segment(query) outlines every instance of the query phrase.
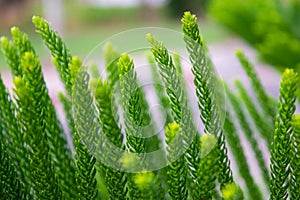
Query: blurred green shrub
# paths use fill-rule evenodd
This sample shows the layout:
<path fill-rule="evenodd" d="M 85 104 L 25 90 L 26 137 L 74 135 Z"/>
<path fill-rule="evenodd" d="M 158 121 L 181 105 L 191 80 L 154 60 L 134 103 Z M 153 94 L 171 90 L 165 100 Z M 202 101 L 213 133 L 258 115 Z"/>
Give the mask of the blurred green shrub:
<path fill-rule="evenodd" d="M 205 11 L 207 6 L 208 0 L 191 0 L 187 1 L 179 0 L 169 0 L 167 6 L 169 10 L 171 15 L 175 17 L 181 16 L 183 12 L 188 10 L 194 13 L 196 13 L 200 15 L 203 15 Z"/>
<path fill-rule="evenodd" d="M 209 9 L 212 16 L 224 25 L 245 39 L 259 51 L 261 57 L 267 62 L 278 67 L 279 69 L 283 69 L 283 67 L 290 67 L 295 68 L 299 65 L 300 61 L 300 1 L 296 0 L 286 0 L 288 1 L 278 0 L 273 1 L 265 0 L 212 0 Z"/>

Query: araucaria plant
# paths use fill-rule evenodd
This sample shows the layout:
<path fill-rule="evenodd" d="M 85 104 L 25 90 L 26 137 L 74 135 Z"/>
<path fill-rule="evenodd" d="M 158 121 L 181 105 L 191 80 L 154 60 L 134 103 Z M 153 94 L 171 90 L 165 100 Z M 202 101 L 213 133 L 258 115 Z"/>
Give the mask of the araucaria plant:
<path fill-rule="evenodd" d="M 295 114 L 299 77 L 293 70 L 287 69 L 283 72 L 280 88 L 280 94 L 278 102 L 267 93 L 255 72 L 254 68 L 241 51 L 237 51 L 237 56 L 250 80 L 253 93 L 248 92 L 242 82 L 236 81 L 236 93 L 227 85 L 226 81 L 220 81 L 215 75 L 211 60 L 207 55 L 207 48 L 199 30 L 196 17 L 187 11 L 181 20 L 182 24 L 183 37 L 190 60 L 190 65 L 194 78 L 195 94 L 198 108 L 203 126 L 198 127 L 195 122 L 182 73 L 180 57 L 171 53 L 163 43 L 150 33 L 144 38 L 149 41 L 150 54 L 148 55 L 149 67 L 152 71 L 157 99 L 165 109 L 165 128 L 158 135 L 145 92 L 137 76 L 133 59 L 126 53 L 120 54 L 110 45 L 106 45 L 105 54 L 106 76 L 99 78 L 99 71 L 93 66 L 91 76 L 87 68 L 78 57 L 72 56 L 64 42 L 47 21 L 39 17 L 33 17 L 33 23 L 52 55 L 54 64 L 66 89 L 64 93 L 58 93 L 64 109 L 65 121 L 60 121 L 55 107 L 49 95 L 42 71 L 41 63 L 27 35 L 17 28 L 11 28 L 12 38 L 1 37 L 1 49 L 12 72 L 14 85 L 10 93 L 0 77 L 0 199 L 71 199 L 126 199 L 130 200 L 151 199 L 193 199 L 197 200 L 218 199 L 232 200 L 249 199 L 255 200 L 272 199 L 300 199 L 300 117 Z M 255 164 L 246 155 L 246 151 L 252 151 L 258 165 L 254 176 L 252 168 Z M 221 84 L 225 90 L 229 105 L 221 107 L 222 97 Z M 264 156 L 262 145 L 270 151 L 270 166 Z M 245 138 L 249 146 L 247 150 L 240 137 Z"/>

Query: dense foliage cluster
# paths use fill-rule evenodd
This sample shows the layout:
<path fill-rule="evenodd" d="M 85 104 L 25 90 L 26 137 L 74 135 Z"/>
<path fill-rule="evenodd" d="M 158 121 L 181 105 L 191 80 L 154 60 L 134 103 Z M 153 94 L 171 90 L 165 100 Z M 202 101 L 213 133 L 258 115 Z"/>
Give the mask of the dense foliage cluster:
<path fill-rule="evenodd" d="M 237 56 L 250 80 L 255 98 L 251 97 L 241 82 L 236 82 L 237 93 L 232 92 L 231 88 L 223 81 L 230 105 L 225 108 L 219 105 L 220 93 L 219 86 L 220 82 L 214 74 L 214 70 L 198 26 L 196 17 L 187 11 L 181 20 L 184 40 L 189 55 L 200 116 L 204 129 L 200 130 L 195 125 L 189 104 L 179 57 L 170 53 L 163 43 L 150 34 L 146 36 L 150 46 L 149 65 L 156 83 L 161 83 L 154 88 L 159 101 L 167 111 L 165 129 L 162 136 L 150 134 L 156 129 L 154 124 L 148 124 L 152 117 L 144 91 L 139 82 L 133 61 L 128 54 L 118 54 L 109 44 L 105 50 L 105 61 L 107 73 L 107 80 L 98 77 L 97 69 L 93 67 L 91 75 L 78 57 L 73 57 L 61 38 L 43 18 L 33 16 L 33 22 L 37 31 L 50 51 L 55 65 L 67 92 L 59 94 L 65 113 L 68 128 L 64 129 L 48 93 L 39 59 L 27 35 L 16 28 L 12 28 L 12 39 L 1 37 L 1 48 L 13 75 L 14 88 L 11 95 L 0 77 L 0 199 L 130 199 L 134 200 L 147 199 L 216 199 L 235 200 L 244 199 L 261 200 L 270 195 L 270 199 L 299 199 L 300 187 L 300 155 L 300 117 L 295 114 L 299 79 L 297 73 L 290 69 L 284 71 L 280 87 L 280 95 L 277 108 L 275 99 L 268 95 L 256 74 L 254 68 L 241 51 L 237 51 Z M 241 137 L 245 137 L 256 159 L 261 180 L 254 176 L 251 170 L 253 160 L 247 159 L 245 146 L 241 143 Z M 168 165 L 153 171 L 146 170 L 148 164 L 154 164 L 158 160 L 164 160 Z M 147 162 L 146 154 L 163 148 L 161 156 Z M 270 168 L 263 155 L 260 140 L 270 152 Z M 140 168 L 145 170 L 134 173 L 128 168 Z M 114 148 L 126 152 L 120 156 Z M 114 92 L 118 92 L 121 99 L 115 99 Z M 108 160 L 113 161 L 115 166 L 106 165 Z M 124 122 L 122 127 L 120 121 L 121 116 Z M 245 186 L 239 186 L 243 179 Z M 72 141 L 66 140 L 68 134 Z M 108 152 L 98 151 L 105 148 Z M 234 160 L 236 167 L 231 167 Z M 142 137 L 148 134 L 152 137 Z M 116 86 L 121 90 L 115 91 Z M 187 150 L 181 152 L 182 147 Z"/>

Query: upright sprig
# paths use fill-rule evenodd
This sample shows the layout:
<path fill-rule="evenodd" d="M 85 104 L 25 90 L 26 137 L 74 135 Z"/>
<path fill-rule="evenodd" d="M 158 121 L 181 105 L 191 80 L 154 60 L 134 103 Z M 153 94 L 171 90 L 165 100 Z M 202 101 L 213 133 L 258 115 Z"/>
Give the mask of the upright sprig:
<path fill-rule="evenodd" d="M 235 84 L 238 90 L 239 94 L 238 94 L 243 101 L 243 102 L 245 105 L 249 114 L 253 120 L 254 123 L 257 129 L 261 136 L 266 142 L 269 148 L 270 148 L 271 145 L 273 128 L 271 124 L 266 120 L 264 118 L 257 108 L 257 107 L 247 91 L 247 90 L 241 82 L 237 80 L 236 82 L 235 80 Z"/>
<path fill-rule="evenodd" d="M 198 182 L 200 185 L 200 191 L 198 191 L 200 195 L 201 199 L 212 199 L 216 192 L 216 180 L 218 173 L 218 163 L 217 165 L 218 159 L 218 155 L 217 140 L 214 135 L 210 134 L 205 134 L 205 135 L 201 137 L 201 145 L 202 143 L 201 152 L 201 157 L 200 166 L 201 172 L 200 170 L 198 179 L 199 178 Z"/>
<path fill-rule="evenodd" d="M 221 110 L 217 106 L 216 95 L 217 97 L 216 91 L 214 88 L 216 79 L 215 79 L 210 61 L 206 55 L 206 47 L 200 34 L 196 16 L 191 14 L 190 12 L 185 12 L 183 17 L 181 21 L 182 23 L 182 28 L 184 35 L 184 40 L 186 44 L 186 47 L 189 53 L 191 64 L 192 62 L 192 71 L 194 75 L 194 83 L 196 87 L 196 94 L 198 98 L 198 106 L 200 110 L 200 117 L 204 124 L 205 128 L 204 132 L 213 134 L 217 137 L 219 152 L 218 150 L 219 163 L 219 170 L 218 178 L 222 188 L 226 183 L 233 182 L 232 172 L 230 168 L 230 162 L 227 153 L 227 148 L 225 142 L 225 137 L 223 133 L 220 115 Z"/>
<path fill-rule="evenodd" d="M 116 148 L 123 150 L 124 149 L 123 142 L 123 135 L 119 126 L 119 117 L 117 113 L 118 108 L 114 100 L 111 85 L 106 81 L 102 81 L 101 79 L 96 81 L 95 97 L 100 116 L 100 128 L 103 136 L 107 138 L 109 142 L 103 144 L 106 146 L 105 150 L 106 150 L 105 154 L 109 154 L 106 159 L 119 159 L 119 155 L 115 154 L 113 149 Z M 127 191 L 126 184 L 127 180 L 126 177 L 125 172 L 112 168 L 108 166 L 104 166 L 104 171 L 105 180 L 110 198 L 111 199 L 126 199 Z"/>
<path fill-rule="evenodd" d="M 250 125 L 249 127 L 249 122 L 242 108 L 241 103 L 241 99 L 240 99 L 231 91 L 229 87 L 225 84 L 226 93 L 234 111 L 236 115 L 235 115 L 243 132 L 251 146 L 251 147 L 254 152 L 260 168 L 262 172 L 262 176 L 264 181 L 266 185 L 269 185 L 269 172 L 268 167 L 264 159 L 263 154 L 255 137 L 252 129 Z"/>
<path fill-rule="evenodd" d="M 291 155 L 290 170 L 290 196 L 291 199 L 300 199 L 300 157 L 299 153 L 300 149 L 300 115 L 294 115 L 292 120 L 293 136 L 292 135 L 291 149 L 292 153 L 289 155 Z"/>
<path fill-rule="evenodd" d="M 172 117 L 170 113 L 170 107 L 168 97 L 166 96 L 166 92 L 163 86 L 162 80 L 160 79 L 156 64 L 154 59 L 152 55 L 150 54 L 148 55 L 147 56 L 148 62 L 151 68 L 152 74 L 152 79 L 155 85 L 154 84 L 156 95 L 158 98 L 160 105 L 165 109 L 161 111 L 163 112 L 163 111 L 165 112 L 166 120 L 166 124 L 171 123 L 172 121 Z"/>
<path fill-rule="evenodd" d="M 15 116 L 16 110 L 16 106 L 5 87 L 1 77 L 0 78 L 0 117 L 1 121 L 0 125 L 3 130 L 2 134 L 0 135 L 0 139 L 6 147 L 8 154 L 14 159 L 12 163 L 10 163 L 14 165 L 20 181 L 26 189 L 27 193 L 30 194 L 31 181 L 30 180 L 30 173 L 29 160 L 26 149 L 24 147 L 25 142 L 24 139 L 24 134 L 20 130 L 20 125 L 17 120 Z"/>
<path fill-rule="evenodd" d="M 74 83 L 73 90 L 73 107 L 75 127 L 74 143 L 76 152 L 75 156 L 76 162 L 76 174 L 75 172 L 78 194 L 78 198 L 83 199 L 96 199 L 98 193 L 96 177 L 96 169 L 95 167 L 96 159 L 93 155 L 96 150 L 96 145 L 99 143 L 97 139 L 98 123 L 96 110 L 95 106 L 93 102 L 93 98 L 90 92 L 89 85 L 89 75 L 87 72 L 87 68 L 83 66 L 79 60 L 78 66 L 81 66 L 80 68 L 72 68 L 71 74 L 77 73 L 77 78 Z"/>
<path fill-rule="evenodd" d="M 253 66 L 250 62 L 246 57 L 242 51 L 237 50 L 236 52 L 236 56 L 237 56 L 243 68 L 247 74 L 251 82 L 253 89 L 253 90 L 264 113 L 270 120 L 270 122 L 274 122 L 276 116 L 275 101 L 269 97 L 264 88 L 255 71 Z"/>
<path fill-rule="evenodd" d="M 296 108 L 295 103 L 296 98 L 297 86 L 299 79 L 297 74 L 291 69 L 286 69 L 283 74 L 280 85 L 280 92 L 278 108 L 278 114 L 276 118 L 275 125 L 274 138 L 271 147 L 271 162 L 270 166 L 271 170 L 270 191 L 270 200 L 281 199 L 288 199 L 289 179 L 290 172 L 289 167 L 291 159 L 291 139 L 293 132 L 291 120 Z"/>
<path fill-rule="evenodd" d="M 122 104 L 124 111 L 124 119 L 126 138 L 126 148 L 129 152 L 138 153 L 145 153 L 145 141 L 142 134 L 143 122 L 141 99 L 140 89 L 137 83 L 136 73 L 134 70 L 134 66 L 133 62 L 127 54 L 122 54 L 118 62 L 119 73 L 120 85 Z M 129 192 L 130 198 L 135 199 L 139 199 L 143 198 L 143 194 L 136 184 L 134 175 L 130 174 L 128 184 L 129 188 Z M 141 167 L 139 163 L 135 163 Z"/>
<path fill-rule="evenodd" d="M 118 64 L 117 66 L 118 59 L 120 56 L 120 55 L 113 47 L 109 42 L 108 44 L 106 44 L 104 53 L 104 57 L 106 68 L 107 74 L 108 72 L 108 77 L 107 79 L 112 87 L 116 86 L 114 85 L 119 81 Z"/>
<path fill-rule="evenodd" d="M 124 118 L 126 137 L 126 145 L 127 149 L 131 152 L 140 153 L 145 153 L 145 142 L 142 136 L 143 120 L 141 100 L 140 89 L 137 84 L 136 72 L 134 70 L 134 66 L 133 62 L 127 54 L 123 54 L 120 58 L 118 62 L 119 71 L 120 77 L 120 84 L 122 103 L 124 111 Z"/>
<path fill-rule="evenodd" d="M 30 153 L 30 171 L 32 178 L 34 189 L 38 198 L 45 199 L 62 199 L 62 194 L 57 181 L 50 154 L 47 134 L 46 129 L 46 124 L 47 116 L 46 118 L 47 106 L 44 101 L 40 102 L 43 95 L 44 87 L 41 74 L 41 69 L 39 61 L 33 53 L 28 52 L 24 54 L 21 60 L 21 66 L 24 73 L 23 77 L 17 77 L 14 79 L 16 99 L 18 106 L 18 118 L 20 121 L 22 127 L 21 131 L 25 134 L 25 138 L 24 138 Z"/>
<path fill-rule="evenodd" d="M 185 163 L 184 156 L 182 155 L 177 155 L 179 151 L 178 149 L 183 147 L 179 143 L 183 141 L 175 141 L 174 143 L 174 138 L 178 135 L 181 130 L 179 124 L 175 123 L 169 123 L 166 128 L 165 134 L 167 147 L 166 146 L 167 154 L 167 158 L 170 163 L 167 167 L 167 176 L 168 192 L 172 199 L 183 199 L 183 200 L 188 198 L 187 179 L 187 171 Z"/>
<path fill-rule="evenodd" d="M 16 47 L 13 42 L 14 41 L 10 41 L 8 38 L 4 37 L 1 37 L 0 40 L 1 44 L 1 48 L 4 56 L 8 65 L 11 69 L 13 75 L 16 76 L 20 76 L 22 75 L 22 71 L 20 67 L 20 56 L 18 52 L 17 51 Z"/>
<path fill-rule="evenodd" d="M 172 57 L 169 54 L 167 49 L 162 42 L 157 41 L 151 34 L 147 34 L 147 39 L 151 46 L 151 51 L 159 68 L 159 74 L 163 82 L 169 101 L 172 116 L 175 122 L 181 126 L 183 132 L 184 138 L 184 145 L 183 147 L 187 149 L 185 156 L 186 163 L 188 167 L 188 174 L 191 176 L 189 181 L 192 193 L 192 198 L 200 199 L 198 191 L 199 184 L 197 183 L 200 158 L 200 150 L 201 148 L 199 135 L 192 121 L 190 111 L 187 104 L 187 98 L 182 87 L 181 81 L 176 70 L 176 67 L 174 66 Z"/>
<path fill-rule="evenodd" d="M 248 198 L 254 200 L 261 200 L 263 199 L 261 190 L 253 177 L 250 172 L 250 170 L 245 153 L 243 152 L 245 152 L 241 144 L 241 142 L 234 124 L 231 119 L 232 118 L 230 114 L 231 113 L 228 113 L 225 120 L 224 127 L 225 132 L 228 139 L 228 142 L 231 148 L 231 150 L 236 160 L 238 171 L 242 178 L 244 179 L 247 191 L 248 191 Z"/>
<path fill-rule="evenodd" d="M 62 126 L 56 115 L 56 111 L 49 96 L 45 81 L 42 73 L 41 66 L 40 62 L 37 63 L 39 70 L 36 71 L 36 76 L 39 76 L 40 101 L 45 107 L 45 126 L 48 138 L 49 145 L 51 154 L 53 157 L 55 169 L 57 173 L 60 186 L 65 196 L 70 198 L 74 198 L 74 191 L 73 187 L 75 182 L 74 175 L 75 169 L 70 149 L 67 142 L 66 137 L 63 131 Z M 19 30 L 18 28 L 14 27 L 11 31 L 13 38 L 14 43 L 21 57 L 28 52 L 29 52 L 37 58 L 35 51 L 27 35 Z M 22 69 L 22 70 L 24 74 L 24 69 Z"/>
<path fill-rule="evenodd" d="M 40 34 L 45 44 L 50 51 L 53 58 L 53 61 L 56 66 L 59 73 L 63 82 L 64 83 L 69 94 L 72 94 L 72 85 L 70 81 L 70 73 L 69 66 L 70 62 L 72 59 L 72 57 L 67 47 L 60 36 L 59 35 L 46 20 L 40 17 L 34 16 L 32 19 L 33 23 L 36 27 L 36 31 Z"/>

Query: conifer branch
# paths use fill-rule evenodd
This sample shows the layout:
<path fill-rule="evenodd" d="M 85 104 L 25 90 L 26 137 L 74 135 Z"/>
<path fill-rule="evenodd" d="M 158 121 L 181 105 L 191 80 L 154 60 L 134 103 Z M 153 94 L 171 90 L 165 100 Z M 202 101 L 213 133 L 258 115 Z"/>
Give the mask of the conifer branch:
<path fill-rule="evenodd" d="M 3 134 L 0 134 L 0 140 L 3 141 L 3 145 L 7 145 L 7 151 L 10 156 L 15 158 L 13 163 L 14 165 L 20 181 L 26 189 L 27 194 L 30 194 L 30 185 L 31 187 L 30 172 L 29 160 L 28 158 L 26 149 L 24 147 L 25 143 L 24 138 L 24 134 L 20 130 L 20 125 L 17 120 L 15 116 L 16 110 L 15 105 L 12 101 L 10 96 L 7 91 L 4 85 L 1 76 L 0 79 L 0 117 L 1 121 L 0 125 L 3 130 Z"/>
<path fill-rule="evenodd" d="M 72 93 L 72 85 L 70 81 L 70 78 L 69 65 L 72 59 L 72 57 L 66 45 L 58 34 L 46 20 L 40 17 L 34 16 L 32 19 L 34 25 L 35 25 L 37 33 L 39 33 L 48 49 L 49 49 L 53 58 L 53 61 L 56 66 L 59 73 L 63 82 L 64 83 L 69 95 L 73 94 Z"/>
<path fill-rule="evenodd" d="M 8 40 L 9 39 L 5 37 L 1 37 L 0 40 L 1 44 L 1 48 L 6 61 L 8 65 L 11 69 L 13 75 L 16 76 L 22 76 L 22 71 L 20 67 L 20 56 L 13 42 Z"/>
<path fill-rule="evenodd" d="M 290 174 L 290 199 L 300 199 L 300 157 L 299 153 L 300 149 L 300 115 L 294 115 L 292 121 L 293 134 L 292 138 L 291 147 L 292 154 L 291 152 Z"/>
<path fill-rule="evenodd" d="M 252 87 L 255 94 L 265 115 L 266 115 L 270 118 L 270 122 L 274 122 L 275 120 L 276 112 L 275 105 L 276 105 L 274 100 L 269 97 L 267 93 L 257 75 L 253 66 L 250 62 L 246 57 L 243 52 L 238 50 L 237 52 L 236 50 L 236 55 L 238 58 L 243 68 L 247 74 L 251 82 Z"/>
<path fill-rule="evenodd" d="M 107 81 L 97 80 L 97 85 L 95 91 L 95 97 L 100 116 L 100 124 L 101 124 L 100 128 L 103 135 L 111 142 L 113 146 L 106 148 L 111 148 L 110 152 L 105 153 L 110 155 L 108 156 L 116 159 L 118 155 L 115 155 L 113 149 L 115 148 L 124 149 L 123 142 L 123 135 L 120 128 L 118 124 L 119 122 L 119 117 L 117 113 L 117 107 L 114 101 L 111 85 Z M 112 168 L 108 166 L 103 166 L 104 170 L 105 181 L 107 186 L 109 196 L 111 200 L 116 199 L 126 199 L 127 191 L 126 185 L 127 181 L 125 172 Z M 107 146 L 111 144 L 103 144 Z"/>
<path fill-rule="evenodd" d="M 272 125 L 265 120 L 264 119 L 264 118 L 258 110 L 248 93 L 246 89 L 240 81 L 236 80 L 235 83 L 239 93 L 239 95 L 243 101 L 246 107 L 249 114 L 253 120 L 254 123 L 257 129 L 261 136 L 266 142 L 269 148 L 270 148 L 271 143 L 272 139 L 272 134 L 273 130 Z"/>
<path fill-rule="evenodd" d="M 25 142 L 27 143 L 30 154 L 30 170 L 35 191 L 38 198 L 45 199 L 62 199 L 63 197 L 56 178 L 50 154 L 47 134 L 46 129 L 46 122 L 47 118 L 46 114 L 47 110 L 47 104 L 40 99 L 43 98 L 43 93 L 46 89 L 44 88 L 39 61 L 33 53 L 26 52 L 21 60 L 21 66 L 24 73 L 23 78 L 17 77 L 13 80 L 16 87 L 15 91 L 17 98 L 16 100 L 19 108 L 19 118 L 25 138 Z"/>
<path fill-rule="evenodd" d="M 120 85 L 122 104 L 124 111 L 124 119 L 126 138 L 126 147 L 129 152 L 138 153 L 146 153 L 148 148 L 147 140 L 143 137 L 145 133 L 143 129 L 145 125 L 149 122 L 149 117 L 147 113 L 147 106 L 144 96 L 143 92 L 139 86 L 137 80 L 133 62 L 127 54 L 122 54 L 118 62 Z M 129 191 L 130 197 L 134 199 L 142 198 L 143 194 L 137 187 L 134 183 L 134 178 L 131 174 L 129 184 L 132 187 Z M 141 157 L 141 161 L 145 158 Z M 146 164 L 152 164 L 150 163 L 143 163 Z M 150 130 L 153 130 L 150 126 Z M 159 185 L 161 183 L 156 183 Z M 157 140 L 157 138 L 154 139 Z"/>
<path fill-rule="evenodd" d="M 166 117 L 166 124 L 168 124 L 172 122 L 172 117 L 170 113 L 170 107 L 168 97 L 166 96 L 166 92 L 163 86 L 162 80 L 160 79 L 159 74 L 157 70 L 157 65 L 156 67 L 155 61 L 152 55 L 150 53 L 147 57 L 149 65 L 150 65 L 152 73 L 152 77 L 154 84 L 156 95 L 158 97 L 159 103 L 164 108 Z"/>
<path fill-rule="evenodd" d="M 236 159 L 238 170 L 239 173 L 244 180 L 247 188 L 248 194 L 249 199 L 256 200 L 261 200 L 263 199 L 261 191 L 250 172 L 249 166 L 242 146 L 234 124 L 231 119 L 232 118 L 229 113 L 228 113 L 225 120 L 224 129 L 226 133 L 227 139 L 228 137 L 228 142 L 231 148 L 233 154 Z"/>
<path fill-rule="evenodd" d="M 120 80 L 120 84 L 122 103 L 124 111 L 124 120 L 126 136 L 126 147 L 130 152 L 139 153 L 145 153 L 145 141 L 142 134 L 143 122 L 143 117 L 142 112 L 140 88 L 138 86 L 136 77 L 136 73 L 134 70 L 134 66 L 133 62 L 127 54 L 123 54 L 120 58 L 118 62 Z"/>
<path fill-rule="evenodd" d="M 254 132 L 252 131 L 245 114 L 241 106 L 241 102 L 237 97 L 232 91 L 230 91 L 229 87 L 225 84 L 226 93 L 228 97 L 233 109 L 235 113 L 241 128 L 251 146 L 251 147 L 255 154 L 255 156 L 258 162 L 258 164 L 262 172 L 262 176 L 264 181 L 267 186 L 269 186 L 269 178 L 270 180 L 269 174 L 268 167 L 264 159 L 263 154 L 259 146 L 257 141 L 253 134 Z"/>
<path fill-rule="evenodd" d="M 0 194 L 1 198 L 6 199 L 29 199 L 27 194 L 24 189 L 25 189 L 18 177 L 16 170 L 13 164 L 12 163 L 11 158 L 6 150 L 5 146 L 4 145 L 0 139 L 0 187 Z M 0 133 L 1 135 L 3 130 L 1 126 L 0 125 Z"/>
<path fill-rule="evenodd" d="M 151 51 L 158 65 L 159 69 L 159 73 L 162 80 L 164 84 L 169 101 L 172 116 L 175 122 L 181 126 L 183 132 L 184 138 L 184 144 L 189 146 L 184 147 L 188 149 L 185 155 L 186 162 L 189 168 L 188 172 L 191 178 L 190 182 L 192 190 L 192 194 L 191 194 L 193 198 L 199 199 L 199 194 L 197 191 L 199 190 L 197 181 L 199 166 L 200 159 L 199 155 L 201 146 L 200 145 L 200 137 L 193 124 L 190 112 L 188 108 L 187 101 L 181 82 L 175 67 L 172 59 L 163 43 L 156 40 L 151 34 L 147 34 L 147 39 L 151 46 Z"/>
<path fill-rule="evenodd" d="M 93 103 L 93 99 L 89 90 L 89 76 L 86 67 L 82 66 L 78 72 L 77 70 L 77 78 L 74 84 L 73 89 L 73 103 L 75 126 L 74 144 L 76 152 L 75 156 L 76 162 L 76 174 L 75 172 L 78 193 L 77 198 L 82 199 L 96 199 L 98 192 L 97 187 L 96 174 L 96 170 L 95 165 L 96 159 L 93 155 L 96 149 L 96 145 L 99 144 L 97 138 L 96 139 L 98 124 L 96 114 L 96 110 Z M 74 72 L 78 69 L 73 69 Z"/>
<path fill-rule="evenodd" d="M 205 134 L 205 135 L 201 137 L 201 145 L 202 143 L 201 152 L 201 158 L 200 165 L 199 178 L 198 182 L 200 185 L 200 192 L 199 190 L 200 198 L 203 199 L 207 200 L 209 199 L 213 199 L 213 197 L 216 192 L 216 181 L 218 173 L 218 155 L 217 140 L 214 135 L 209 134 Z"/>
<path fill-rule="evenodd" d="M 36 55 L 34 48 L 31 43 L 29 39 L 28 35 L 20 31 L 19 28 L 15 27 L 13 27 L 12 29 L 11 27 L 11 32 L 13 40 L 15 47 L 17 47 L 18 55 L 19 53 L 21 59 L 22 57 L 26 52 L 30 52 Z"/>
<path fill-rule="evenodd" d="M 194 83 L 196 87 L 196 94 L 198 98 L 198 106 L 200 110 L 200 117 L 205 127 L 204 132 L 213 134 L 217 137 L 219 152 L 219 173 L 218 178 L 222 188 L 226 183 L 233 182 L 232 172 L 230 168 L 230 162 L 227 153 L 227 148 L 225 142 L 225 137 L 223 133 L 220 115 L 221 110 L 217 107 L 216 94 L 215 86 L 216 82 L 210 60 L 206 57 L 206 47 L 200 33 L 197 22 L 197 18 L 189 12 L 185 12 L 183 17 L 181 21 L 182 23 L 182 28 L 184 35 L 184 40 L 186 44 L 186 47 L 189 53 L 190 59 L 193 66 L 192 71 L 194 75 Z"/>
<path fill-rule="evenodd" d="M 53 157 L 55 169 L 57 171 L 58 179 L 61 188 L 63 192 L 66 197 L 74 198 L 75 196 L 74 189 L 73 189 L 75 181 L 74 176 L 75 168 L 70 148 L 69 147 L 66 138 L 59 120 L 58 120 L 55 109 L 49 96 L 45 81 L 44 80 L 41 68 L 40 62 L 37 60 L 36 76 L 40 77 L 38 85 L 40 90 L 40 95 L 39 100 L 45 107 L 45 124 L 50 150 Z M 34 49 L 27 35 L 19 30 L 19 29 L 15 27 L 11 29 L 12 34 L 14 43 L 17 49 L 21 56 L 29 52 L 37 59 Z"/>
<path fill-rule="evenodd" d="M 108 76 L 107 80 L 108 80 L 112 88 L 113 86 L 114 88 L 115 84 L 119 81 L 119 75 L 117 61 L 118 63 L 118 59 L 120 56 L 120 54 L 115 50 L 111 44 L 107 44 L 105 47 L 104 57 L 107 73 L 108 71 Z"/>
<path fill-rule="evenodd" d="M 291 157 L 292 150 L 291 149 L 291 139 L 293 131 L 291 121 L 292 121 L 292 117 L 295 111 L 295 107 L 296 93 L 299 79 L 297 73 L 290 69 L 286 69 L 283 74 L 280 85 L 280 92 L 278 108 L 278 114 L 276 118 L 274 135 L 274 139 L 271 146 L 271 162 L 270 166 L 271 170 L 270 191 L 270 200 L 281 199 L 288 199 L 288 190 L 289 184 L 288 182 L 290 173 L 289 168 Z"/>
<path fill-rule="evenodd" d="M 168 192 L 172 199 L 181 199 L 183 200 L 188 198 L 187 179 L 187 172 L 185 164 L 184 156 L 182 155 L 178 158 L 177 159 L 178 155 L 178 148 L 181 148 L 181 146 L 177 141 L 175 142 L 173 141 L 176 136 L 178 135 L 181 130 L 179 124 L 175 123 L 169 123 L 166 128 L 165 134 L 167 147 L 166 146 L 167 154 L 167 158 L 170 163 L 167 167 L 167 176 Z"/>

